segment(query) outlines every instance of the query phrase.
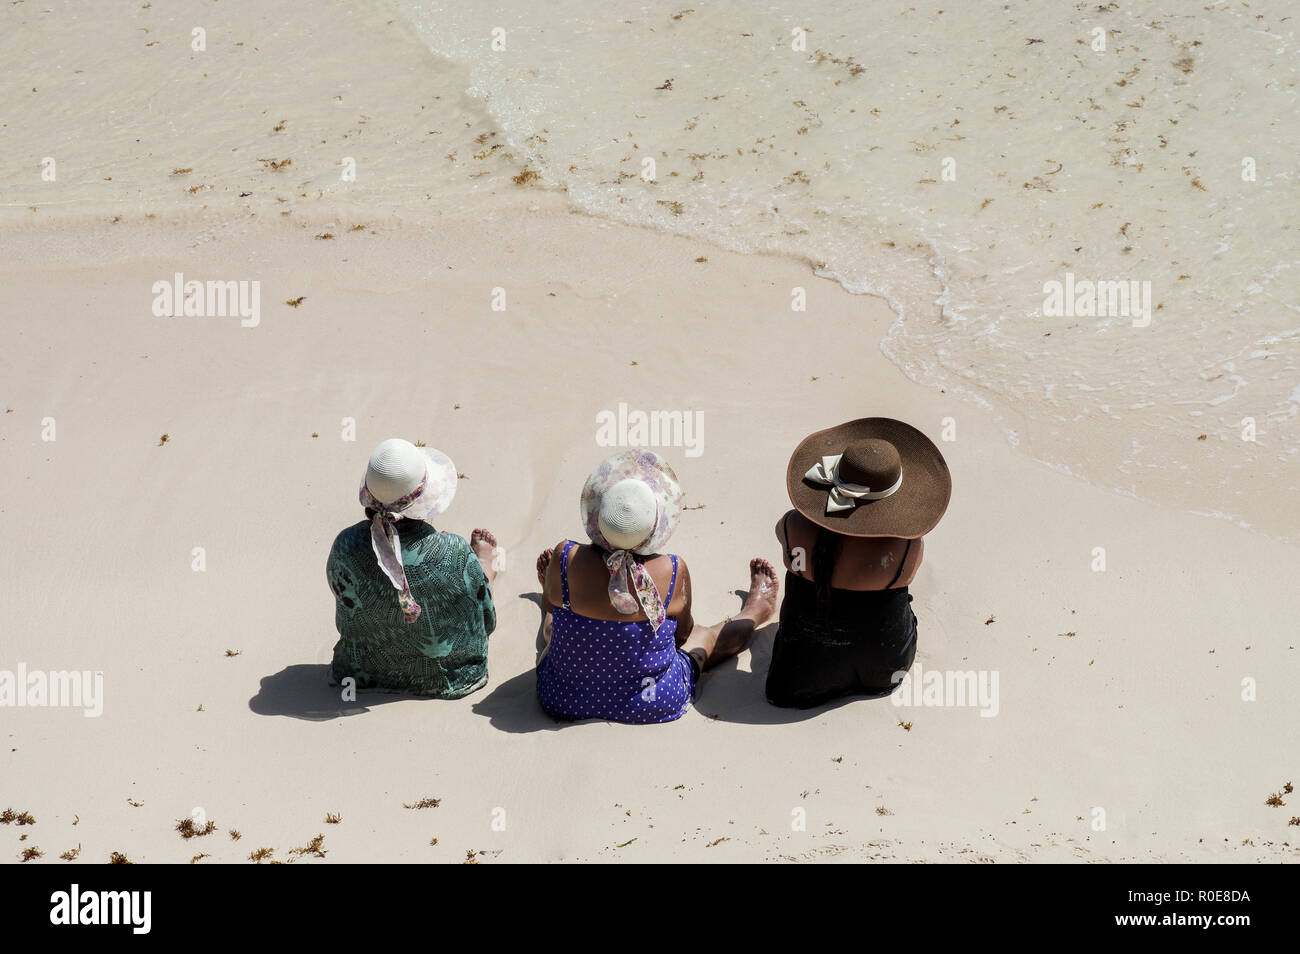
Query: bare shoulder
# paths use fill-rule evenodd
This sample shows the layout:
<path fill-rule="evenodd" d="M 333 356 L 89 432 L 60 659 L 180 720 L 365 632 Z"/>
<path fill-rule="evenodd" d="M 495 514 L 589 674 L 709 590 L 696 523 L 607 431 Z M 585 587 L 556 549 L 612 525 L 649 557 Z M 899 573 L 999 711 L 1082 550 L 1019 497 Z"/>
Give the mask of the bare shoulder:
<path fill-rule="evenodd" d="M 546 595 L 551 604 L 558 605 L 562 604 L 562 557 L 567 540 L 562 538 L 552 549 L 552 558 L 547 568 L 545 584 Z"/>
<path fill-rule="evenodd" d="M 675 596 L 680 596 L 684 602 L 689 603 L 691 590 L 691 578 L 689 569 L 686 562 L 683 558 L 678 557 L 678 577 L 677 588 L 675 592 Z"/>
<path fill-rule="evenodd" d="M 774 529 L 777 539 L 784 545 L 788 545 L 790 541 L 787 537 L 794 538 L 804 534 L 812 524 L 803 514 L 796 510 L 792 509 L 779 516 Z"/>
<path fill-rule="evenodd" d="M 871 575 L 878 575 L 880 586 L 905 586 L 911 583 L 921 562 L 923 547 L 921 540 L 892 537 L 872 539 L 876 551 L 864 562 L 868 566 L 875 567 L 878 561 L 879 571 Z"/>
<path fill-rule="evenodd" d="M 682 606 L 689 590 L 689 571 L 683 558 L 674 554 L 656 554 L 644 560 L 642 564 L 649 573 L 659 593 L 666 595 L 671 585 L 673 594 L 672 603 L 673 608 Z M 676 574 L 676 584 L 672 582 Z"/>
<path fill-rule="evenodd" d="M 689 569 L 685 561 L 679 557 L 679 575 L 676 589 L 672 603 L 672 611 L 678 616 L 688 613 L 693 601 L 692 599 L 693 589 Z"/>
<path fill-rule="evenodd" d="M 644 560 L 643 564 L 649 571 L 658 586 L 662 583 L 661 591 L 666 591 L 667 585 L 671 582 L 674 572 L 674 555 L 666 554 L 657 554 Z M 686 563 L 680 557 L 676 557 L 676 571 L 680 576 Z"/>
<path fill-rule="evenodd" d="M 782 516 L 776 527 L 777 540 L 782 543 L 782 560 L 786 569 L 811 580 L 811 562 L 810 553 L 820 528 L 798 511 L 792 509 Z M 792 566 L 792 555 L 796 564 Z"/>
<path fill-rule="evenodd" d="M 904 573 L 909 576 L 914 575 L 921 564 L 924 552 L 924 538 L 917 538 L 910 541 L 910 546 L 906 553 L 906 558 L 904 564 Z"/>

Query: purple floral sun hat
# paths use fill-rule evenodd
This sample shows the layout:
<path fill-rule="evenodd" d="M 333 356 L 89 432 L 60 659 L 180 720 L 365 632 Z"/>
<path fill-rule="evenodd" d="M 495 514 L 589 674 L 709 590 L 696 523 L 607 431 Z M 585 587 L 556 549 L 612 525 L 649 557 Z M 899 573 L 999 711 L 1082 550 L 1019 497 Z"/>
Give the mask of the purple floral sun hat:
<path fill-rule="evenodd" d="M 650 450 L 632 449 L 614 454 L 601 463 L 588 478 L 581 495 L 581 511 L 585 529 L 592 542 L 606 551 L 605 562 L 610 573 L 609 594 L 612 607 L 625 614 L 636 614 L 639 604 L 656 630 L 665 620 L 666 612 L 650 574 L 633 555 L 647 556 L 660 553 L 675 529 L 683 507 L 683 493 L 673 470 L 661 456 Z M 627 587 L 629 574 L 636 592 L 635 598 Z"/>
<path fill-rule="evenodd" d="M 422 609 L 411 595 L 402 560 L 397 525 L 403 519 L 421 520 L 444 512 L 456 493 L 457 472 L 450 458 L 439 451 L 394 438 L 382 442 L 371 455 L 359 493 L 360 503 L 371 512 L 370 532 L 372 547 L 380 567 L 398 591 L 398 600 L 405 622 L 413 623 Z"/>

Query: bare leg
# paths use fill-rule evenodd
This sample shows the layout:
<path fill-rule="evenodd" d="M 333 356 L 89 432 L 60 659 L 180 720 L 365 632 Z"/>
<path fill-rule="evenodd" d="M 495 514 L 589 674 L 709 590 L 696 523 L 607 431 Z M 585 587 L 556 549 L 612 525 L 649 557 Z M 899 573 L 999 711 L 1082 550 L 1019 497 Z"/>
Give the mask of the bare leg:
<path fill-rule="evenodd" d="M 481 565 L 488 582 L 492 582 L 497 574 L 494 559 L 497 552 L 497 539 L 491 531 L 477 527 L 471 534 L 470 544 Z"/>
<path fill-rule="evenodd" d="M 703 657 L 702 668 L 707 669 L 739 653 L 746 648 L 756 629 L 772 618 L 776 609 L 779 583 L 775 570 L 769 562 L 759 557 L 750 561 L 751 585 L 739 615 L 710 626 L 695 625 L 681 648 L 699 659 Z"/>

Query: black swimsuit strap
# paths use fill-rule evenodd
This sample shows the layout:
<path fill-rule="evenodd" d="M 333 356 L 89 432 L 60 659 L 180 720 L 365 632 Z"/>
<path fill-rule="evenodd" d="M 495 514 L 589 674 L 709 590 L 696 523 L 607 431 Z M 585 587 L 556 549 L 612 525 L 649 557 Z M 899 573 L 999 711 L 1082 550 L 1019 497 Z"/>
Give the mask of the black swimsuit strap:
<path fill-rule="evenodd" d="M 886 589 L 893 589 L 895 584 L 900 577 L 903 570 L 906 564 L 907 558 L 910 551 L 911 539 L 908 539 L 904 554 L 899 563 L 898 568 L 892 580 Z"/>
<path fill-rule="evenodd" d="M 905 567 L 910 551 L 912 540 L 908 538 L 903 556 L 893 577 L 885 589 L 893 589 Z M 793 564 L 793 555 L 790 549 L 788 527 L 789 511 L 783 519 L 782 527 L 787 564 Z M 818 528 L 818 539 L 822 533 L 822 528 Z"/>

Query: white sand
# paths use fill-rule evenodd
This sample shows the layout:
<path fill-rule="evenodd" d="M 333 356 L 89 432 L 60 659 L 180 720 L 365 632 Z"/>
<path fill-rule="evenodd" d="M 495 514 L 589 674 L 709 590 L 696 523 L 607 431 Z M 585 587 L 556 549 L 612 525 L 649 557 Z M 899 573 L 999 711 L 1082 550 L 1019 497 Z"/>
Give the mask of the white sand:
<path fill-rule="evenodd" d="M 983 413 L 910 383 L 876 347 L 892 316 L 879 300 L 851 296 L 794 260 L 736 255 L 698 242 L 568 214 L 548 199 L 538 211 L 348 232 L 355 221 L 93 226 L 0 234 L 0 460 L 0 606 L 0 668 L 103 670 L 105 699 L 100 719 L 65 709 L 1 709 L 0 800 L 37 818 L 34 828 L 0 828 L 6 861 L 35 844 L 48 864 L 79 843 L 86 864 L 120 850 L 135 862 L 244 861 L 256 847 L 274 848 L 276 859 L 323 831 L 329 860 L 463 861 L 638 860 L 1289 860 L 1297 857 L 1296 807 L 1266 807 L 1266 797 L 1300 774 L 1295 706 L 1298 550 L 1228 524 L 1101 491 L 1027 460 Z M 998 672 L 1000 714 L 859 700 L 808 712 L 773 709 L 762 698 L 773 628 L 703 683 L 696 710 L 670 726 L 555 725 L 534 702 L 536 552 L 576 533 L 581 478 L 607 451 L 595 444 L 595 416 L 625 400 L 631 408 L 703 411 L 704 454 L 666 448 L 693 505 L 672 543 L 695 577 L 698 619 L 734 612 L 749 556 L 780 557 L 770 527 L 785 509 L 784 463 L 795 442 L 810 430 L 867 413 L 902 417 L 939 440 L 944 417 L 955 418 L 957 440 L 941 444 L 954 474 L 954 499 L 913 586 L 924 668 Z M 361 517 L 354 493 L 370 448 L 395 434 L 443 448 L 466 475 L 444 529 L 493 528 L 507 551 L 487 688 L 456 703 L 369 696 L 346 706 L 325 683 L 334 633 L 323 564 L 334 532 Z M 261 280 L 262 322 L 151 316 L 152 284 L 181 270 L 188 279 Z M 172 828 L 198 806 L 222 831 L 186 842 Z M 791 287 L 807 287 L 808 313 L 790 312 Z M 492 288 L 507 289 L 508 311 L 489 310 Z M 207 571 L 191 570 L 191 548 L 206 548 Z M 1258 680 L 1258 702 L 1241 700 L 1245 678 Z M 1107 571 L 1091 570 L 1094 546 L 1106 548 Z M 57 441 L 40 440 L 44 417 L 56 419 Z M 356 419 L 356 441 L 339 439 L 344 417 Z M 424 795 L 442 799 L 438 808 L 403 809 Z M 806 831 L 791 830 L 795 809 L 806 809 Z M 1106 830 L 1091 829 L 1095 807 L 1105 809 Z"/>

